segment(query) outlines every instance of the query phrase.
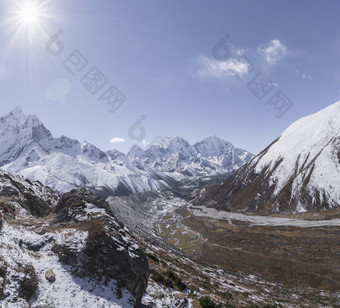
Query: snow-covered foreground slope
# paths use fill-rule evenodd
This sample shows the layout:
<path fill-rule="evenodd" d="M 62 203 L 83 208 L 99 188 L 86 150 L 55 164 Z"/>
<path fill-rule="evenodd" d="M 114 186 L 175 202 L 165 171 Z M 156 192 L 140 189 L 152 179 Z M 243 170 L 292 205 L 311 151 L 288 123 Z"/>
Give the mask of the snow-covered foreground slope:
<path fill-rule="evenodd" d="M 6 296 L 1 299 L 2 307 L 75 307 L 83 308 L 94 307 L 133 307 L 134 300 L 130 293 L 124 290 L 121 299 L 117 294 L 117 281 L 112 280 L 106 286 L 104 281 L 100 284 L 94 279 L 87 277 L 81 278 L 73 275 L 63 264 L 59 262 L 57 255 L 51 253 L 51 248 L 52 244 L 48 244 L 38 252 L 33 252 L 29 250 L 20 248 L 18 244 L 19 239 L 33 243 L 35 242 L 39 243 L 44 237 L 21 227 L 13 227 L 5 222 L 0 237 L 1 246 L 0 251 L 1 260 L 0 263 L 0 268 L 6 268 L 8 278 L 17 276 L 16 280 L 7 279 L 4 291 Z M 20 292 L 21 279 L 34 278 L 29 276 L 23 271 L 30 266 L 33 266 L 37 278 L 39 282 L 38 287 L 38 296 L 30 301 L 18 296 Z M 87 233 L 72 230 L 72 236 L 69 231 L 57 233 L 55 236 L 57 243 L 62 244 L 66 241 L 74 248 L 81 249 L 85 245 Z M 56 276 L 56 282 L 50 283 L 45 277 L 45 271 L 53 268 L 53 272 Z M 22 268 L 18 264 L 22 263 Z"/>
<path fill-rule="evenodd" d="M 109 151 L 105 153 L 91 144 L 71 139 L 64 136 L 57 138 L 53 137 L 36 116 L 26 116 L 19 107 L 5 116 L 0 118 L 0 165 L 2 169 L 14 173 L 18 173 L 33 180 L 38 180 L 56 190 L 60 192 L 65 192 L 74 188 L 85 187 L 92 189 L 104 196 L 111 195 L 122 195 L 151 190 L 176 190 L 180 187 L 197 187 L 217 176 L 223 177 L 235 171 L 245 163 L 251 159 L 252 155 L 244 150 L 235 148 L 232 144 L 216 137 L 210 137 L 194 145 L 190 145 L 182 138 L 164 138 L 159 145 L 155 145 L 146 150 L 134 145 L 126 155 L 117 151 Z"/>
<path fill-rule="evenodd" d="M 292 124 L 282 135 L 251 161 L 232 176 L 222 186 L 209 188 L 196 192 L 193 196 L 197 203 L 204 203 L 224 209 L 257 211 L 264 212 L 272 212 L 293 211 L 302 212 L 310 210 L 321 210 L 340 207 L 340 102 L 338 102 L 319 112 L 301 119 Z"/>

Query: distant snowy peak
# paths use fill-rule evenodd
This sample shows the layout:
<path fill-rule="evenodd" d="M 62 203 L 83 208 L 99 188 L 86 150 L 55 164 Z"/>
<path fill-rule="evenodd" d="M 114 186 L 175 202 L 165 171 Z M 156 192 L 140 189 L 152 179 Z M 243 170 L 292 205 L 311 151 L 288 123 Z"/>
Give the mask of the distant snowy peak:
<path fill-rule="evenodd" d="M 161 153 L 174 154 L 179 153 L 187 156 L 191 156 L 200 154 L 201 156 L 208 157 L 228 155 L 234 150 L 243 152 L 252 155 L 248 151 L 234 147 L 231 143 L 225 140 L 219 138 L 215 136 L 208 137 L 201 141 L 194 144 L 195 145 L 190 145 L 188 141 L 183 138 L 179 136 L 173 138 L 169 137 L 163 137 L 159 143 L 155 145 L 151 145 L 148 149 L 144 150 L 140 147 L 138 145 L 134 145 L 130 150 L 127 155 L 131 157 L 143 157 L 157 153 L 157 155 L 161 155 Z"/>
<path fill-rule="evenodd" d="M 18 106 L 8 114 L 0 118 L 0 163 L 3 164 L 18 157 L 18 156 L 24 149 L 24 148 L 33 143 L 39 143 L 52 138 L 51 134 L 38 119 L 35 115 L 26 116 L 20 108 Z"/>
<path fill-rule="evenodd" d="M 127 157 L 129 157 L 133 159 L 138 159 L 145 158 L 147 154 L 146 155 L 146 151 L 139 146 L 137 145 L 133 145 L 127 154 Z"/>
<path fill-rule="evenodd" d="M 340 207 L 340 101 L 320 111 L 296 121 L 283 132 L 281 136 L 246 165 L 229 178 L 225 184 L 217 188 L 211 189 L 210 193 L 205 193 L 201 201 L 206 201 L 210 198 L 211 204 L 220 208 L 265 212 L 302 212 L 312 210 L 321 210 Z"/>
<path fill-rule="evenodd" d="M 125 154 L 119 151 L 114 149 L 115 150 L 110 150 L 106 152 L 107 157 L 111 160 L 114 161 L 119 160 L 123 160 L 125 156 Z"/>
<path fill-rule="evenodd" d="M 175 138 L 171 140 L 169 144 L 166 148 L 166 149 L 171 151 L 173 153 L 181 153 L 189 156 L 193 154 L 193 150 L 189 143 L 184 139 L 182 137 L 176 136 Z"/>
<path fill-rule="evenodd" d="M 195 144 L 194 147 L 195 148 L 197 152 L 206 157 L 211 156 L 220 156 L 225 155 L 230 153 L 230 152 L 234 147 L 232 144 L 215 136 L 211 136 L 206 138 L 202 141 Z"/>
<path fill-rule="evenodd" d="M 214 176 L 221 175 L 225 177 L 233 172 L 250 160 L 254 155 L 242 149 L 235 148 L 231 143 L 213 136 L 207 138 L 193 145 L 181 137 L 177 136 L 174 138 L 164 137 L 158 145 L 152 145 L 145 151 L 137 145 L 133 146 L 126 156 L 127 161 L 139 167 L 139 169 L 152 169 L 161 172 L 171 173 L 175 178 L 192 177 L 196 176 L 201 177 Z"/>
<path fill-rule="evenodd" d="M 33 140 L 38 141 L 43 139 L 52 137 L 51 134 L 44 126 L 35 115 L 26 116 L 23 112 L 20 107 L 16 107 L 16 108 L 6 115 L 0 118 L 0 128 L 1 136 L 8 134 L 9 130 L 12 130 L 13 135 L 17 135 L 19 139 L 27 136 L 32 138 Z"/>
<path fill-rule="evenodd" d="M 5 116 L 0 118 L 0 161 L 5 162 L 10 159 L 15 158 L 31 146 L 45 152 L 56 151 L 75 157 L 78 155 L 83 155 L 95 161 L 100 161 L 107 160 L 106 154 L 99 149 L 85 141 L 86 142 L 80 143 L 79 141 L 63 136 L 57 138 L 53 138 L 50 132 L 35 115 L 30 115 L 26 116 L 20 108 L 17 107 Z"/>
<path fill-rule="evenodd" d="M 1 118 L 1 122 L 6 121 L 10 122 L 14 124 L 20 123 L 24 123 L 27 117 L 23 112 L 21 108 L 17 106 L 10 112 L 6 115 L 2 117 Z"/>
<path fill-rule="evenodd" d="M 100 149 L 89 143 L 85 141 L 81 144 L 81 153 L 85 155 L 91 159 L 96 161 L 99 162 L 108 162 L 108 158 L 105 152 L 101 151 Z"/>
<path fill-rule="evenodd" d="M 159 144 L 161 148 L 167 148 L 170 144 L 172 140 L 172 138 L 168 137 L 164 137 L 160 140 L 160 143 Z"/>

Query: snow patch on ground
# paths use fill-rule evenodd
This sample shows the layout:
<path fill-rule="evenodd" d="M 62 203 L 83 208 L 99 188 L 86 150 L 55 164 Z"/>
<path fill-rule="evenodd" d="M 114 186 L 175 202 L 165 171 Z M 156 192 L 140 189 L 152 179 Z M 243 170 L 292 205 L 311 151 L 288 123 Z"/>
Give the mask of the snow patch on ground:
<path fill-rule="evenodd" d="M 16 302 L 18 285 L 15 280 L 9 278 L 9 284 L 6 288 L 6 292 L 9 292 L 9 296 L 2 302 L 2 307 L 10 308 L 15 307 L 39 307 L 43 306 L 54 307 L 73 307 L 77 308 L 100 307 L 133 307 L 133 297 L 124 289 L 122 293 L 122 298 L 118 299 L 116 291 L 116 281 L 112 280 L 105 284 L 86 277 L 82 278 L 71 275 L 69 268 L 58 261 L 58 257 L 51 252 L 52 243 L 47 242 L 47 244 L 37 252 L 26 250 L 23 244 L 20 248 L 19 241 L 21 240 L 32 243 L 38 243 L 53 236 L 57 243 L 62 244 L 68 243 L 72 248 L 81 250 L 85 244 L 85 240 L 88 233 L 70 229 L 60 232 L 52 234 L 39 235 L 32 231 L 29 231 L 18 226 L 13 226 L 4 221 L 0 237 L 0 256 L 8 265 L 8 276 L 20 275 L 14 270 L 18 268 L 18 263 L 24 264 L 33 265 L 39 280 L 38 299 L 32 300 L 30 305 L 22 299 L 18 299 Z M 50 269 L 56 274 L 56 281 L 53 283 L 48 282 L 45 277 L 45 272 Z"/>

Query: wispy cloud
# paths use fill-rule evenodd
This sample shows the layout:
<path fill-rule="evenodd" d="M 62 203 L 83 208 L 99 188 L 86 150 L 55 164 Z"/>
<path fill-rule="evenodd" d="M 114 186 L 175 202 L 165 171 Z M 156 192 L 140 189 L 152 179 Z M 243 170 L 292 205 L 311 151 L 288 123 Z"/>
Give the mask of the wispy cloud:
<path fill-rule="evenodd" d="M 305 79 L 311 79 L 312 77 L 310 75 L 306 74 L 302 74 L 302 78 Z"/>
<path fill-rule="evenodd" d="M 287 53 L 287 47 L 280 42 L 279 40 L 275 39 L 263 44 L 262 44 L 257 47 L 257 51 L 267 62 L 271 64 L 275 64 L 279 62 L 284 58 Z"/>
<path fill-rule="evenodd" d="M 235 76 L 236 74 L 243 75 L 247 73 L 249 69 L 249 64 L 241 60 L 242 59 L 231 58 L 225 61 L 221 61 L 208 57 L 204 55 L 200 55 L 197 59 L 199 65 L 198 74 L 201 77 L 211 77 L 219 79 L 226 78 L 230 76 Z"/>
<path fill-rule="evenodd" d="M 302 73 L 297 70 L 294 72 L 299 75 L 299 77 L 300 75 L 302 79 L 312 79 L 312 76 L 306 73 Z"/>
<path fill-rule="evenodd" d="M 124 143 L 125 141 L 125 139 L 123 138 L 117 137 L 115 137 L 111 139 L 110 142 L 111 143 Z"/>

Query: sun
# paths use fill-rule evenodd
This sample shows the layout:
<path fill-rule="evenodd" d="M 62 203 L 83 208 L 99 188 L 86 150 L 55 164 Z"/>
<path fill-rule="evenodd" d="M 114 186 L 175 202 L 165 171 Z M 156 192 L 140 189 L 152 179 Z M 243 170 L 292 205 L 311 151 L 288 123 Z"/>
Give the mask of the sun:
<path fill-rule="evenodd" d="M 25 2 L 19 7 L 19 11 L 18 18 L 24 25 L 28 25 L 29 26 L 34 24 L 38 22 L 41 15 L 40 9 L 39 7 L 36 3 L 32 2 Z"/>
<path fill-rule="evenodd" d="M 12 0 L 9 9 L 8 13 L 8 17 L 5 23 L 11 26 L 14 31 L 13 40 L 21 40 L 24 42 L 28 40 L 32 45 L 38 40 L 42 38 L 47 33 L 47 29 L 48 23 L 52 20 L 53 16 L 51 12 L 50 4 L 51 0 Z"/>

